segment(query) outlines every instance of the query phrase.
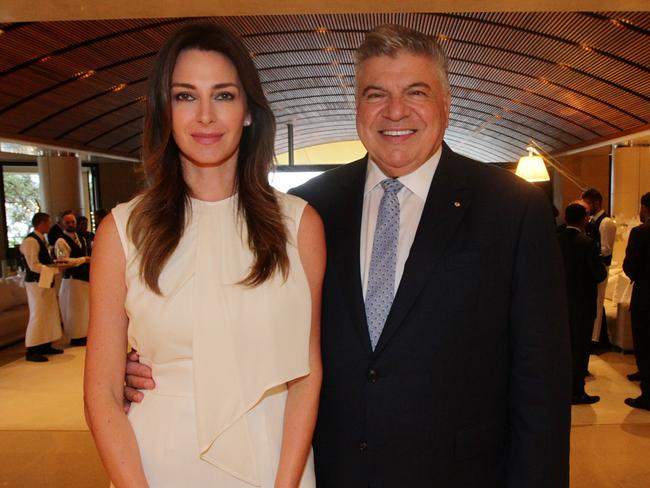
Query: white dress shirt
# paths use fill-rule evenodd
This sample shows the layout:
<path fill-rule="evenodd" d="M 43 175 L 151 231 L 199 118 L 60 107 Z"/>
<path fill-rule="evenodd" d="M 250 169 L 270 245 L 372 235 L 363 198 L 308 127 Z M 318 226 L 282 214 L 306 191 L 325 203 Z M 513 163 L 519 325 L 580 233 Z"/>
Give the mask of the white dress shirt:
<path fill-rule="evenodd" d="M 605 217 L 599 225 L 600 241 L 600 252 L 601 256 L 610 256 L 613 254 L 613 250 L 616 234 L 616 224 L 611 217 Z M 603 209 L 592 217 L 594 221 L 598 219 L 604 213 Z"/>
<path fill-rule="evenodd" d="M 431 183 L 439 162 L 442 150 L 442 146 L 430 159 L 414 171 L 397 179 L 404 186 L 397 194 L 400 205 L 400 225 L 396 264 L 394 294 L 397 291 L 404 269 L 422 214 Z M 364 300 L 366 296 L 374 236 L 380 202 L 384 192 L 380 184 L 387 177 L 369 157 L 366 177 L 360 234 L 360 268 Z"/>
<path fill-rule="evenodd" d="M 74 268 L 88 261 L 85 257 L 71 258 L 71 249 L 69 245 L 65 239 L 59 237 L 56 241 L 54 246 L 56 251 L 56 256 L 59 257 L 67 258 L 67 263 L 71 264 Z M 76 245 L 82 246 L 76 233 L 71 233 L 67 231 L 63 233 L 75 241 Z"/>

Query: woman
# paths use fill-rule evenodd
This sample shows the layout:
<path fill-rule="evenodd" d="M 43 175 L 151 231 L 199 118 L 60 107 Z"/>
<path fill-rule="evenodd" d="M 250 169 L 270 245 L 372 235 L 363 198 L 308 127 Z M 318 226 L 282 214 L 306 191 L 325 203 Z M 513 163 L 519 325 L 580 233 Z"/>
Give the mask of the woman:
<path fill-rule="evenodd" d="M 254 66 L 240 40 L 214 24 L 187 25 L 171 37 L 159 52 L 150 80 L 145 119 L 143 158 L 149 186 L 138 198 L 116 207 L 98 231 L 93 252 L 91 284 L 91 316 L 85 378 L 86 413 L 102 460 L 115 487 L 314 487 L 310 445 L 316 415 L 321 376 L 319 341 L 320 294 L 325 258 L 322 221 L 301 199 L 272 191 L 266 178 L 272 159 L 275 124 Z M 125 416 L 121 405 L 127 343 L 139 351 L 141 361 L 152 368 L 157 387 Z"/>

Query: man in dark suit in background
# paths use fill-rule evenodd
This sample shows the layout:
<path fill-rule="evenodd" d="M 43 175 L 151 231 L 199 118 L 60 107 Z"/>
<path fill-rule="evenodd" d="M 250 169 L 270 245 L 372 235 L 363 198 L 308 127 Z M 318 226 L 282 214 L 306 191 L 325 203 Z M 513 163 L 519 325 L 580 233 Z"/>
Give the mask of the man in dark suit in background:
<path fill-rule="evenodd" d="M 365 158 L 317 177 L 294 191 L 317 209 L 326 226 L 328 263 L 324 284 L 322 318 L 323 386 L 314 446 L 318 488 L 549 488 L 567 488 L 570 416 L 569 340 L 563 272 L 550 204 L 544 193 L 508 172 L 458 156 L 442 143 L 451 102 L 444 53 L 431 37 L 394 24 L 371 30 L 357 53 L 356 94 L 358 135 L 369 153 Z M 145 384 L 130 375 L 128 384 L 139 387 Z M 141 373 L 142 368 L 130 363 L 126 371 Z M 126 395 L 138 400 L 131 389 Z"/>
<path fill-rule="evenodd" d="M 624 272 L 633 282 L 633 288 L 630 306 L 635 357 L 639 371 L 641 392 L 640 396 L 636 398 L 626 398 L 625 403 L 632 407 L 650 410 L 650 193 L 646 193 L 641 197 L 640 216 L 642 224 L 632 229 L 629 238 L 623 265 Z"/>
<path fill-rule="evenodd" d="M 601 397 L 588 395 L 584 389 L 585 385 L 584 374 L 588 365 L 593 324 L 596 313 L 598 291 L 597 286 L 606 276 L 606 267 L 599 257 L 600 253 L 596 242 L 585 234 L 588 218 L 587 208 L 578 203 L 571 203 L 565 210 L 565 220 L 566 226 L 558 235 L 563 256 L 566 279 L 569 319 L 571 335 L 572 369 L 572 404 L 590 404 L 598 402 Z"/>
<path fill-rule="evenodd" d="M 47 234 L 47 240 L 50 246 L 54 246 L 57 240 L 62 237 L 64 232 L 64 228 L 63 219 L 65 215 L 71 212 L 70 210 L 64 210 L 57 215 L 57 220 L 55 224 L 51 226 L 50 230 Z"/>
<path fill-rule="evenodd" d="M 601 260 L 605 264 L 607 273 L 611 265 L 614 245 L 616 235 L 616 223 L 605 211 L 603 207 L 603 196 L 596 188 L 590 188 L 582 193 L 582 200 L 588 207 L 590 218 L 586 230 L 587 235 L 596 241 Z M 610 346 L 604 303 L 607 285 L 607 279 L 603 279 L 597 288 L 597 309 L 593 324 L 592 339 L 592 349 L 597 348 L 609 350 Z"/>

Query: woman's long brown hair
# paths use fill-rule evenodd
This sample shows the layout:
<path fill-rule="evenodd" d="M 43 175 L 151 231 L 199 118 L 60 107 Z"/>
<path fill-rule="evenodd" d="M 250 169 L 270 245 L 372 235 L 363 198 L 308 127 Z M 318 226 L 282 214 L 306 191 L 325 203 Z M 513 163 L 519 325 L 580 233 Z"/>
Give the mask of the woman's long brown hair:
<path fill-rule="evenodd" d="M 225 56 L 234 64 L 246 95 L 247 107 L 252 119 L 251 125 L 244 128 L 239 148 L 234 191 L 238 193 L 238 214 L 245 220 L 248 236 L 248 245 L 254 255 L 254 262 L 247 276 L 242 278 L 241 283 L 248 286 L 256 286 L 267 280 L 278 270 L 286 278 L 289 267 L 286 245 L 287 233 L 276 197 L 268 182 L 268 175 L 273 163 L 275 128 L 275 119 L 263 92 L 257 71 L 246 49 L 238 38 L 218 24 L 202 23 L 186 25 L 170 37 L 161 49 L 153 65 L 146 102 L 143 143 L 143 160 L 147 186 L 133 210 L 128 222 L 128 233 L 140 255 L 140 276 L 151 290 L 160 295 L 159 276 L 182 237 L 191 208 L 188 186 L 184 180 L 178 148 L 172 136 L 171 103 L 171 78 L 179 53 L 189 49 L 217 52 Z"/>

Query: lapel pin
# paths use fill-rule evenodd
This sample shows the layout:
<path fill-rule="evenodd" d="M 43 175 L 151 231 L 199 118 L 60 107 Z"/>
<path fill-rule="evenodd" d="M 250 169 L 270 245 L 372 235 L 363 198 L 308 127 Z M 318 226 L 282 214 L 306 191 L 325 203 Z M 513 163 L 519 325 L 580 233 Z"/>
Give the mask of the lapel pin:
<path fill-rule="evenodd" d="M 455 207 L 457 208 L 461 207 L 461 203 L 459 201 L 455 201 L 454 204 Z"/>

